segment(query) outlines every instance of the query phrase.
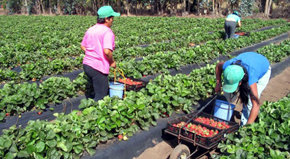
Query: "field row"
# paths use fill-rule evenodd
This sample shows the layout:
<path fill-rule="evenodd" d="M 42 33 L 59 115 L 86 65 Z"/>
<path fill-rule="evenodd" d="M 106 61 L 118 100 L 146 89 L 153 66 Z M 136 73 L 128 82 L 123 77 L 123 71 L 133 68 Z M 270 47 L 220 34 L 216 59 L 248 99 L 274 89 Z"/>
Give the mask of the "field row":
<path fill-rule="evenodd" d="M 13 82 L 10 82 L 4 85 L 4 86 L 0 91 L 0 111 L 1 109 L 0 117 L 0 121 L 4 119 L 7 113 L 12 116 L 28 111 L 33 110 L 41 110 L 45 109 L 49 103 L 52 104 L 61 103 L 62 100 L 84 94 L 86 88 L 87 80 L 85 75 L 82 72 L 76 79 L 71 82 L 69 78 L 59 77 L 52 77 L 42 82 L 38 87 L 36 83 L 27 83 L 17 84 Z M 286 40 L 281 43 L 276 45 L 271 45 L 261 48 L 256 52 L 258 52 L 264 55 L 269 59 L 271 63 L 279 62 L 290 55 L 290 40 Z M 210 85 L 214 84 L 214 80 L 211 80 Z M 205 78 L 202 76 L 197 77 L 191 77 L 194 78 Z M 171 88 L 173 89 L 177 89 L 177 85 Z M 148 90 L 151 86 L 147 86 Z"/>
<path fill-rule="evenodd" d="M 21 82 L 22 81 L 40 79 L 45 76 L 59 74 L 76 70 L 82 68 L 82 59 L 84 55 L 79 49 L 79 44 L 81 40 L 80 32 L 85 33 L 81 31 L 82 27 L 73 25 L 68 28 L 61 28 L 67 23 L 72 22 L 69 20 L 65 21 L 61 16 L 59 19 L 46 19 L 43 17 L 31 17 L 31 20 L 35 20 L 41 24 L 50 24 L 51 21 L 58 25 L 51 27 L 48 25 L 42 29 L 38 29 L 40 26 L 30 26 L 34 28 L 29 31 L 27 25 L 23 25 L 24 27 L 17 30 L 16 28 L 9 30 L 14 33 L 5 32 L 10 27 L 24 21 L 21 16 L 16 18 L 6 25 L 7 28 L 3 30 L 0 34 L 6 35 L 6 41 L 1 41 L 4 46 L 0 46 L 0 61 L 1 65 L 0 72 L 0 83 L 11 81 Z M 180 22 L 180 19 L 186 20 L 188 23 L 179 27 L 185 30 L 179 29 L 177 34 L 182 36 L 162 43 L 156 42 L 146 47 L 129 47 L 117 48 L 114 55 L 120 67 L 125 71 L 127 76 L 138 78 L 142 76 L 154 73 L 162 67 L 163 69 L 172 68 L 176 68 L 179 66 L 170 64 L 166 67 L 158 64 L 152 64 L 157 66 L 151 71 L 143 67 L 132 70 L 130 66 L 136 63 L 142 65 L 146 64 L 146 60 L 161 58 L 161 61 L 167 60 L 172 54 L 177 54 L 177 58 L 183 58 L 183 55 L 179 56 L 180 52 L 195 52 L 198 56 L 203 50 L 199 48 L 211 47 L 212 43 L 220 46 L 219 42 L 222 38 L 223 34 L 218 27 L 213 27 L 218 23 L 222 23 L 221 19 L 205 19 L 177 18 L 169 19 L 164 20 L 159 23 L 155 21 L 147 24 L 145 28 L 149 31 L 152 26 L 158 25 L 163 26 L 165 22 L 169 21 L 173 23 Z M 262 21 L 249 19 L 245 21 L 245 28 L 252 29 L 257 29 L 262 27 L 271 25 L 275 22 L 276 26 L 280 24 L 283 29 L 273 28 L 273 32 L 277 35 L 282 32 L 277 32 L 277 30 L 287 30 L 288 25 L 284 20 Z M 138 21 L 151 19 L 147 17 L 138 19 L 124 18 L 116 19 L 116 26 L 122 27 L 121 22 L 135 23 Z M 71 29 L 67 40 L 63 43 L 57 43 L 56 40 L 64 38 L 62 33 L 66 29 Z M 191 25 L 203 25 L 210 22 L 214 23 L 206 27 L 195 27 L 188 29 Z M 167 31 L 176 28 L 177 24 L 167 25 Z M 139 62 L 134 61 L 135 57 L 145 56 L 143 61 Z M 76 16 L 71 16 L 76 23 L 80 23 L 80 17 Z M 18 39 L 23 39 L 12 48 L 12 41 Z M 208 42 L 199 47 L 192 48 L 193 45 L 197 45 L 204 42 Z M 211 30 L 212 27 L 214 31 L 212 34 L 204 34 L 205 30 L 207 32 Z M 90 17 L 86 17 L 81 20 L 88 21 Z M 193 62 L 189 61 L 178 64 L 180 65 Z M 120 28 L 113 28 L 114 32 Z M 161 37 L 153 34 L 152 37 Z M 193 58 L 194 63 L 199 63 Z M 52 30 L 59 30 L 53 33 Z M 129 39 L 122 39 L 123 42 Z M 116 35 L 121 37 L 121 32 L 119 36 L 116 32 Z M 259 32 L 253 32 L 254 35 Z M 206 57 L 213 55 L 204 55 Z M 27 45 L 24 41 L 28 41 Z"/>
<path fill-rule="evenodd" d="M 80 107 L 83 111 L 74 111 L 67 115 L 59 114 L 55 114 L 56 119 L 51 122 L 38 120 L 36 121 L 30 121 L 27 127 L 22 129 L 14 126 L 7 130 L 3 130 L 3 135 L 0 136 L 0 157 L 5 158 L 19 158 L 23 157 L 30 158 L 39 158 L 43 157 L 52 158 L 79 158 L 87 152 L 91 155 L 94 155 L 96 146 L 120 135 L 133 136 L 138 130 L 147 130 L 152 125 L 157 125 L 156 121 L 161 117 L 166 117 L 166 114 L 171 115 L 172 111 L 181 110 L 188 112 L 197 109 L 191 106 L 199 100 L 208 98 L 213 92 L 215 81 L 215 65 L 209 65 L 201 69 L 192 71 L 189 75 L 180 74 L 175 76 L 165 75 L 161 75 L 149 83 L 145 88 L 138 92 L 130 91 L 125 99 L 113 98 L 106 97 L 97 103 L 90 99 L 81 101 Z M 268 103 L 261 107 L 262 111 L 259 122 L 248 127 L 241 128 L 238 133 L 243 136 L 242 140 L 238 134 L 229 136 L 226 144 L 221 144 L 222 151 L 226 151 L 233 156 L 237 155 L 235 152 L 241 147 L 245 147 L 242 151 L 243 156 L 263 156 L 267 157 L 272 156 L 289 156 L 287 139 L 290 137 L 286 135 L 288 129 L 286 116 L 289 111 L 289 97 L 275 103 Z M 245 143 L 257 146 L 259 151 L 254 151 L 244 146 Z M 267 130 L 271 130 L 269 135 Z M 229 143 L 233 146 L 228 147 Z"/>

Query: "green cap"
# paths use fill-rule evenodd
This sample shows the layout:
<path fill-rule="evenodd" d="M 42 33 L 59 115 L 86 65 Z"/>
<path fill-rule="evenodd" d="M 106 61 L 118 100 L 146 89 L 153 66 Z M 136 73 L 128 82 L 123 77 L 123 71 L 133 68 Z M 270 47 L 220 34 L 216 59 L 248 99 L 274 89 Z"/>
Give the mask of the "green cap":
<path fill-rule="evenodd" d="M 242 67 L 237 65 L 229 65 L 224 71 L 223 75 L 224 79 L 223 90 L 224 92 L 231 93 L 235 92 L 238 86 L 240 81 L 241 81 L 244 76 L 244 72 Z"/>
<path fill-rule="evenodd" d="M 234 11 L 233 14 L 237 14 L 235 15 L 239 16 L 239 12 L 238 11 Z"/>
<path fill-rule="evenodd" d="M 115 12 L 112 8 L 111 6 L 104 6 L 100 8 L 99 9 L 97 12 L 97 13 L 99 17 L 100 18 L 104 18 L 112 16 L 117 17 L 115 16 L 120 16 L 120 13 Z"/>

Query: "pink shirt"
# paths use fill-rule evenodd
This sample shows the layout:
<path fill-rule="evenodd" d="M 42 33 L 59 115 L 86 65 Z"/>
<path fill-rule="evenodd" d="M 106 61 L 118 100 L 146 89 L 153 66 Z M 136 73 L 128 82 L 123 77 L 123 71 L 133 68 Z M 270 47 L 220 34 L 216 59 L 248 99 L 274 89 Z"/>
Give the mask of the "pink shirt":
<path fill-rule="evenodd" d="M 104 52 L 104 48 L 109 49 L 113 51 L 115 48 L 115 36 L 114 34 L 110 28 L 102 24 L 96 24 L 88 29 L 85 34 L 82 41 L 81 45 L 85 47 L 86 48 L 84 60 L 83 58 L 83 64 L 85 64 L 103 73 L 104 74 L 109 74 L 110 65 L 108 60 Z"/>

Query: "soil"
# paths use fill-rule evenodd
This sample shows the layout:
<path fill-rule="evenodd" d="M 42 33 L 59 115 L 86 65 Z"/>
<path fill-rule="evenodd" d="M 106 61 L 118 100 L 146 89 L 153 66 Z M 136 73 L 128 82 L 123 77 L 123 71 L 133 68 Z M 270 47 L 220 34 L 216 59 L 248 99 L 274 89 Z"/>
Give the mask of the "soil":
<path fill-rule="evenodd" d="M 289 67 L 275 77 L 271 79 L 261 96 L 261 102 L 268 101 L 276 101 L 286 96 L 290 93 L 290 79 L 289 81 L 290 73 L 290 67 Z M 147 149 L 139 156 L 133 159 L 168 159 L 170 154 L 173 150 L 173 148 L 170 144 L 165 141 L 163 141 L 152 147 Z M 240 110 L 240 106 L 239 108 L 238 106 L 236 110 Z M 205 156 L 201 158 L 208 158 Z M 213 153 L 214 151 L 210 152 Z"/>

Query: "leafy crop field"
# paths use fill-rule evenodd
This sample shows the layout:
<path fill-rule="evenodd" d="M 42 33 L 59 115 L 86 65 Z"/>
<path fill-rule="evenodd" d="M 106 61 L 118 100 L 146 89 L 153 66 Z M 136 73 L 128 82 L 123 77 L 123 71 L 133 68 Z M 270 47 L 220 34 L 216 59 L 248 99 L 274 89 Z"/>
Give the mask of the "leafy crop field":
<path fill-rule="evenodd" d="M 193 63 L 199 63 L 200 61 L 209 60 L 216 57 L 220 54 L 224 54 L 235 49 L 275 36 L 289 29 L 289 25 L 286 21 L 280 20 L 274 20 L 264 21 L 256 19 L 246 19 L 243 25 L 243 31 L 251 31 L 268 26 L 279 26 L 270 30 L 259 32 L 255 32 L 248 38 L 242 38 L 238 42 L 234 41 L 225 43 L 221 40 L 223 36 L 223 19 L 187 18 L 168 18 L 152 17 L 124 18 L 115 18 L 114 24 L 112 28 L 116 35 L 116 49 L 114 55 L 119 67 L 125 71 L 126 75 L 136 78 L 162 71 L 169 68 L 178 68 L 178 66 Z M 80 49 L 80 43 L 85 32 L 88 28 L 96 23 L 96 17 L 72 16 L 58 16 L 54 17 L 36 16 L 0 16 L 0 23 L 1 27 L 0 34 L 3 39 L 0 43 L 0 83 L 11 81 L 19 82 L 29 80 L 38 80 L 45 76 L 65 73 L 82 68 L 82 61 L 83 53 Z M 137 57 L 144 57 L 144 61 L 133 61 Z M 155 67 L 146 67 L 149 61 Z M 137 47 L 144 45 L 151 44 L 147 47 Z M 154 62 L 154 59 L 159 59 L 161 62 Z M 169 60 L 172 56 L 175 63 Z M 203 54 L 203 59 L 199 59 L 201 54 Z M 200 44 L 200 47 L 191 47 Z"/>
<path fill-rule="evenodd" d="M 83 99 L 79 107 L 82 111 L 74 111 L 68 115 L 60 114 L 55 114 L 56 118 L 53 122 L 41 120 L 30 121 L 27 127 L 23 128 L 14 126 L 4 131 L 0 138 L 0 158 L 79 158 L 87 153 L 94 154 L 96 146 L 114 138 L 121 134 L 131 136 L 139 131 L 148 130 L 150 126 L 157 124 L 157 119 L 169 116 L 176 111 L 191 112 L 197 109 L 197 103 L 212 96 L 215 85 L 215 65 L 207 63 L 221 56 L 231 56 L 231 52 L 247 47 L 282 34 L 290 30 L 290 23 L 280 19 L 276 20 L 243 19 L 243 27 L 239 31 L 250 32 L 250 36 L 241 37 L 236 39 L 223 40 L 223 31 L 224 19 L 160 17 L 121 17 L 116 19 L 112 28 L 116 36 L 116 48 L 114 54 L 118 67 L 122 69 L 128 77 L 139 78 L 158 73 L 162 73 L 137 92 L 128 90 L 124 99 L 106 97 L 97 103 L 90 99 Z M 61 103 L 63 100 L 83 95 L 87 81 L 84 73 L 79 74 L 77 78 L 72 80 L 64 77 L 50 77 L 44 81 L 40 80 L 47 76 L 59 75 L 81 69 L 84 54 L 79 47 L 85 31 L 96 22 L 96 17 L 84 16 L 0 16 L 0 37 L 0 84 L 5 84 L 0 90 L 0 121 L 4 121 L 6 116 L 15 116 L 28 111 L 46 109 L 49 104 Z M 266 103 L 267 112 L 274 112 L 274 116 L 268 117 L 263 113 L 261 120 L 278 120 L 284 125 L 279 130 L 269 122 L 263 122 L 263 129 L 274 129 L 270 135 L 254 125 L 250 128 L 241 129 L 238 134 L 230 136 L 228 142 L 231 147 L 221 144 L 220 148 L 227 153 L 223 155 L 261 156 L 267 158 L 281 155 L 289 157 L 289 144 L 284 146 L 290 135 L 282 136 L 278 146 L 273 146 L 276 134 L 288 132 L 287 125 L 284 121 L 289 111 L 285 105 L 289 104 L 289 96 L 278 103 Z M 273 63 L 281 62 L 290 55 L 289 39 L 277 44 L 272 44 L 256 50 L 265 56 Z M 271 138 L 259 144 L 253 142 L 252 146 L 260 146 L 256 153 L 244 145 L 242 151 L 235 152 L 244 142 L 235 139 L 240 135 L 244 135 L 249 132 L 260 133 Z M 189 64 L 208 64 L 200 69 L 192 70 L 190 74 L 178 74 L 174 76 L 168 74 L 168 69 L 176 69 Z M 249 141 L 260 141 L 254 136 L 249 136 L 244 140 L 250 145 Z M 281 110 L 276 105 L 281 105 Z"/>

